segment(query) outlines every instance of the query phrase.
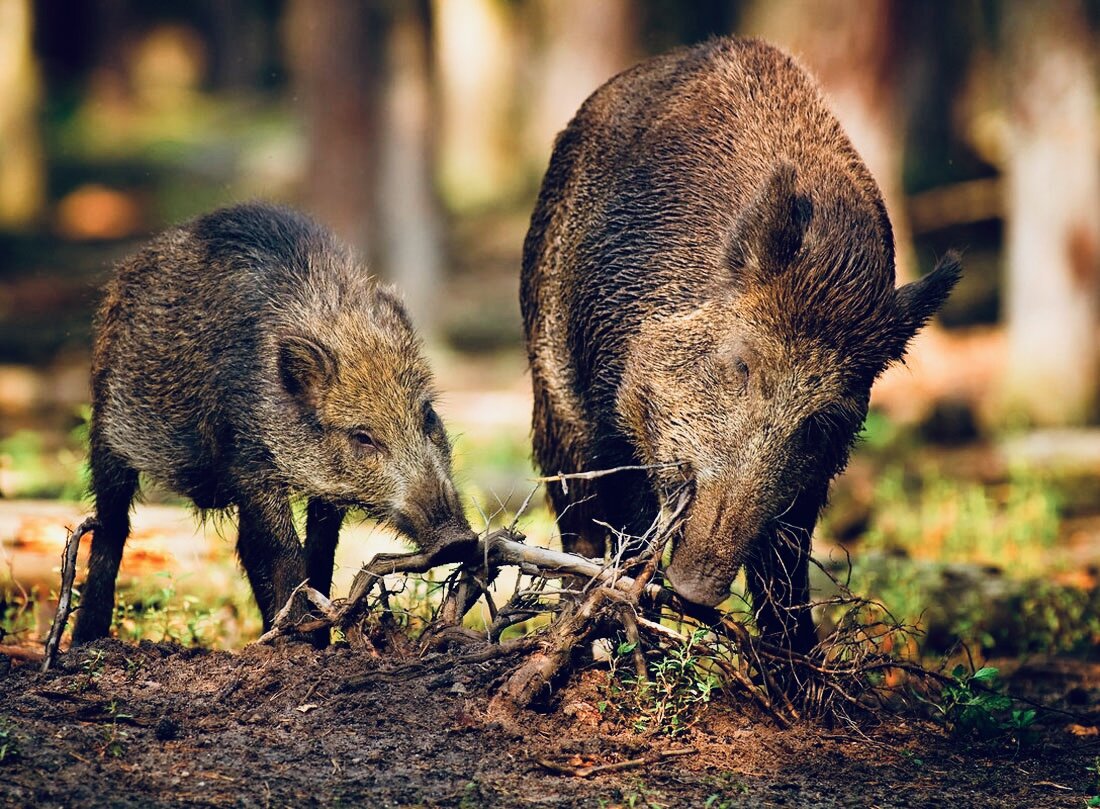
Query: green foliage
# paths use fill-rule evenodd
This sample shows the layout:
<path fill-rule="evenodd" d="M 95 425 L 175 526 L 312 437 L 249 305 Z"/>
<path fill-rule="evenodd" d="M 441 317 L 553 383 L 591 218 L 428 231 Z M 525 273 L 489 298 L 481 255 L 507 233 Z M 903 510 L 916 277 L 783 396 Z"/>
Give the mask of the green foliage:
<path fill-rule="evenodd" d="M 46 498 L 72 501 L 81 499 L 87 491 L 89 472 L 85 458 L 90 414 L 90 407 L 84 404 L 74 412 L 76 424 L 60 441 L 49 441 L 42 433 L 29 430 L 20 430 L 0 440 L 0 458 L 11 471 L 15 484 L 11 490 L 3 493 L 5 497 Z"/>
<path fill-rule="evenodd" d="M 1043 477 L 1019 471 L 1005 484 L 993 486 L 942 476 L 939 470 L 930 469 L 918 476 L 909 476 L 898 466 L 883 472 L 876 483 L 872 523 L 862 542 L 863 548 L 903 552 L 914 558 L 950 562 L 971 562 L 1009 568 L 1018 573 L 1036 573 L 1049 569 L 1049 551 L 1056 543 L 1060 526 L 1060 502 L 1056 489 Z"/>
<path fill-rule="evenodd" d="M 1095 793 L 1085 799 L 1084 805 L 1087 807 L 1100 807 L 1100 756 L 1097 756 L 1089 767 L 1086 768 L 1091 777 L 1092 785 L 1091 791 Z"/>
<path fill-rule="evenodd" d="M 648 787 L 641 780 L 637 780 L 632 786 L 620 789 L 620 797 L 621 805 L 630 809 L 664 809 L 667 805 L 662 799 L 662 795 L 658 790 Z"/>
<path fill-rule="evenodd" d="M 103 730 L 103 744 L 100 749 L 101 754 L 119 758 L 124 755 L 129 735 L 124 729 L 119 726 L 120 721 L 132 719 L 132 715 L 122 712 L 121 708 L 117 701 L 112 701 L 109 705 L 107 711 L 111 718 L 111 722 Z"/>
<path fill-rule="evenodd" d="M 174 642 L 182 645 L 215 648 L 233 647 L 242 636 L 250 637 L 258 634 L 260 619 L 246 584 L 242 581 L 227 592 L 202 598 L 192 593 L 179 594 L 178 590 L 179 580 L 170 571 L 162 571 L 136 588 L 119 591 L 116 598 L 114 626 L 120 638 L 135 643 L 144 639 L 160 642 Z M 233 631 L 226 630 L 229 623 L 235 627 Z"/>
<path fill-rule="evenodd" d="M 949 732 L 958 736 L 991 739 L 1008 736 L 1021 743 L 1037 717 L 1034 709 L 1017 709 L 1014 700 L 998 686 L 999 669 L 987 666 L 971 672 L 961 664 L 952 669 L 951 680 L 943 686 L 937 702 L 929 702 L 937 718 Z"/>
<path fill-rule="evenodd" d="M 675 736 L 681 734 L 689 728 L 697 712 L 711 700 L 714 691 L 720 687 L 720 680 L 710 669 L 709 658 L 693 651 L 707 631 L 701 628 L 681 645 L 656 658 L 646 661 L 647 679 L 641 682 L 634 672 L 631 662 L 636 646 L 631 643 L 620 643 L 612 657 L 612 668 L 607 699 L 596 706 L 602 713 L 615 712 L 630 722 L 635 732 Z"/>
<path fill-rule="evenodd" d="M 12 761 L 19 757 L 20 753 L 19 744 L 19 738 L 14 728 L 6 721 L 0 718 L 0 764 Z"/>

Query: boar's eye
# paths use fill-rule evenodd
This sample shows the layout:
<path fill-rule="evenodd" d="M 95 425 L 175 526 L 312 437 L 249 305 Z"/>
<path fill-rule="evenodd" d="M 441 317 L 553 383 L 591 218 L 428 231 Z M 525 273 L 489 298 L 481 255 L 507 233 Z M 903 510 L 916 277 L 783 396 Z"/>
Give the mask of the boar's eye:
<path fill-rule="evenodd" d="M 740 357 L 736 357 L 733 362 L 734 378 L 734 384 L 740 392 L 745 392 L 748 388 L 750 374 L 750 370 L 748 365 L 744 359 Z"/>
<path fill-rule="evenodd" d="M 375 439 L 370 432 L 360 429 L 351 431 L 350 438 L 353 447 L 361 453 L 367 455 L 377 453 L 381 451 L 381 446 Z"/>

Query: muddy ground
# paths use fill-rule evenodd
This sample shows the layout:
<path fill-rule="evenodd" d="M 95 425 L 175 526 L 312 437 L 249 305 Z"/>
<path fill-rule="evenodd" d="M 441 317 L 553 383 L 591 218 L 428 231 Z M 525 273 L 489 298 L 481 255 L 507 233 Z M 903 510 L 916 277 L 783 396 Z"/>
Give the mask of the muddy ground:
<path fill-rule="evenodd" d="M 688 731 L 675 739 L 640 735 L 601 716 L 595 705 L 605 697 L 606 673 L 591 668 L 553 698 L 550 712 L 528 712 L 515 727 L 490 721 L 486 709 L 495 685 L 516 664 L 513 658 L 472 665 L 447 656 L 394 664 L 339 646 L 321 652 L 298 644 L 276 648 L 253 645 L 236 654 L 145 643 L 135 647 L 111 639 L 63 655 L 57 670 L 43 676 L 33 664 L 14 665 L 0 681 L 0 806 L 401 806 L 860 807 L 1082 807 L 1099 786 L 1090 769 L 1100 751 L 1100 666 L 1076 661 L 1036 661 L 1020 667 L 1010 678 L 1011 689 L 1075 714 L 1044 713 L 1030 743 L 956 741 L 919 716 L 864 716 L 854 725 L 803 724 L 784 730 L 719 697 Z M 538 760 L 569 766 L 610 763 L 686 747 L 695 752 L 647 765 L 583 778 L 552 772 Z"/>

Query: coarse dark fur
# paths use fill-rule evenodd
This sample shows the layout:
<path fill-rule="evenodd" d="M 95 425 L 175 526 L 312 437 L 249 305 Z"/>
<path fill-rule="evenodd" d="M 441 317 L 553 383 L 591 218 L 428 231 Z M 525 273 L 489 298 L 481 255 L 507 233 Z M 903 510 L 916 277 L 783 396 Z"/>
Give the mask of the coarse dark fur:
<path fill-rule="evenodd" d="M 267 628 L 296 585 L 308 577 L 313 588 L 328 593 L 339 529 L 347 509 L 354 506 L 391 523 L 426 550 L 454 557 L 475 542 L 452 483 L 449 441 L 433 407 L 432 377 L 402 303 L 392 290 L 378 284 L 329 232 L 297 213 L 261 203 L 216 211 L 163 234 L 118 268 L 98 316 L 92 366 L 93 407 L 90 436 L 91 483 L 98 521 L 73 642 L 82 643 L 105 635 L 110 627 L 115 584 L 139 473 L 191 499 L 200 510 L 236 507 L 239 520 L 238 551 Z M 291 496 L 308 497 L 304 554 L 292 517 Z"/>
<path fill-rule="evenodd" d="M 609 526 L 640 535 L 685 482 L 694 492 L 684 531 L 675 542 L 667 575 L 673 587 L 691 601 L 713 606 L 724 599 L 739 568 L 745 563 L 759 627 L 801 650 L 814 644 L 808 589 L 809 540 L 832 477 L 842 470 L 868 407 L 870 386 L 886 366 L 902 358 L 908 342 L 942 303 L 959 276 L 953 255 L 923 279 L 896 290 L 891 226 L 879 190 L 809 76 L 786 54 L 758 40 L 723 38 L 648 61 L 613 78 L 587 100 L 555 145 L 524 247 L 521 301 L 534 390 L 535 460 L 547 475 L 638 464 L 662 466 L 648 472 L 628 472 L 549 489 L 566 549 L 602 556 Z"/>

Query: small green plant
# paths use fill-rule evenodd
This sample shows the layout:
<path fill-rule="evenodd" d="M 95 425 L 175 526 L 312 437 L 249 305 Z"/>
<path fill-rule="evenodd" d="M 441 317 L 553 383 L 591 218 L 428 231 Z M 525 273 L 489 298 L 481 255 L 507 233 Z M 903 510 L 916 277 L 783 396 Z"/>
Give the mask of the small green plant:
<path fill-rule="evenodd" d="M 100 750 L 101 754 L 117 758 L 122 756 L 125 752 L 125 745 L 129 737 L 128 733 L 119 726 L 120 721 L 131 719 L 132 715 L 122 712 L 120 707 L 116 701 L 112 701 L 106 710 L 111 717 L 111 723 L 104 730 L 104 742 Z"/>
<path fill-rule="evenodd" d="M 631 722 L 635 731 L 641 733 L 661 733 L 672 736 L 679 735 L 689 728 L 696 712 L 709 701 L 720 684 L 718 677 L 710 670 L 709 660 L 694 651 L 707 631 L 700 628 L 679 647 L 672 649 L 658 659 L 646 661 L 647 678 L 641 681 L 625 662 L 635 653 L 635 644 L 626 642 L 620 643 L 611 658 L 608 698 L 597 703 L 597 708 L 603 715 L 614 709 Z"/>
<path fill-rule="evenodd" d="M 89 652 L 81 664 L 82 670 L 86 679 L 86 687 L 90 685 L 101 677 L 104 671 L 106 653 L 101 650 L 94 650 Z"/>
<path fill-rule="evenodd" d="M 19 756 L 19 749 L 18 738 L 14 729 L 6 722 L 0 719 L 0 764 L 14 759 Z"/>
<path fill-rule="evenodd" d="M 1100 807 L 1100 755 L 1094 758 L 1092 764 L 1086 768 L 1090 774 L 1093 785 L 1092 790 L 1093 794 L 1085 799 L 1084 805 L 1087 807 Z"/>
<path fill-rule="evenodd" d="M 975 736 L 982 739 L 992 739 L 1008 735 L 1020 743 L 1037 717 L 1034 709 L 1016 709 L 1014 700 L 997 685 L 999 674 L 998 668 L 986 666 L 971 672 L 961 664 L 953 668 L 950 681 L 943 686 L 938 702 L 931 702 L 938 718 L 951 733 L 962 736 Z"/>
<path fill-rule="evenodd" d="M 706 779 L 708 786 L 713 790 L 704 801 L 703 805 L 704 809 L 731 809 L 741 803 L 736 797 L 747 795 L 750 791 L 748 786 L 736 772 L 724 772 Z"/>
<path fill-rule="evenodd" d="M 661 795 L 657 790 L 647 787 L 640 779 L 632 786 L 621 790 L 621 799 L 622 805 L 631 809 L 662 809 L 667 805 L 660 801 Z"/>

